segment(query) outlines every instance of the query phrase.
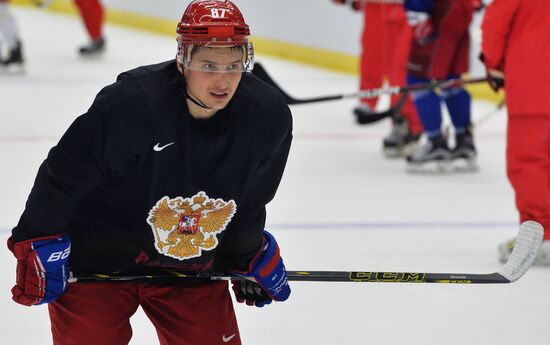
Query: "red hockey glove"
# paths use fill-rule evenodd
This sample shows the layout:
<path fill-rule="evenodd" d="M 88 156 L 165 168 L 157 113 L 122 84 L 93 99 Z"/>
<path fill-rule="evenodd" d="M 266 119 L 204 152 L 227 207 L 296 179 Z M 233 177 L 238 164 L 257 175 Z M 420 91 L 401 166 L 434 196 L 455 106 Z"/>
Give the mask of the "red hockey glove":
<path fill-rule="evenodd" d="M 250 272 L 231 272 L 244 277 L 252 278 L 255 282 L 244 281 L 235 282 L 232 287 L 236 293 L 236 297 L 238 302 L 246 301 L 248 305 L 254 305 L 261 307 L 272 302 L 270 300 L 280 301 L 284 301 L 288 299 L 291 291 L 289 284 L 285 266 L 281 257 L 278 245 L 274 237 L 268 232 L 264 230 L 264 235 L 263 248 L 252 262 Z"/>
<path fill-rule="evenodd" d="M 58 298 L 65 290 L 67 286 L 68 272 L 68 258 L 70 251 L 71 244 L 67 236 L 61 235 L 56 235 L 23 241 L 13 244 L 9 238 L 8 243 L 8 247 L 13 253 L 17 260 L 16 280 L 16 284 L 12 289 L 13 300 L 18 303 L 26 306 L 37 305 L 51 302 Z"/>
<path fill-rule="evenodd" d="M 417 43 L 422 46 L 425 45 L 431 41 L 435 38 L 435 34 L 433 26 L 433 23 L 431 19 L 427 19 L 425 22 L 421 23 L 414 27 L 413 26 L 414 37 Z"/>
<path fill-rule="evenodd" d="M 426 44 L 435 39 L 435 33 L 433 23 L 429 15 L 425 12 L 411 11 L 407 11 L 407 18 L 408 24 L 412 27 L 414 38 L 418 45 L 422 46 Z"/>

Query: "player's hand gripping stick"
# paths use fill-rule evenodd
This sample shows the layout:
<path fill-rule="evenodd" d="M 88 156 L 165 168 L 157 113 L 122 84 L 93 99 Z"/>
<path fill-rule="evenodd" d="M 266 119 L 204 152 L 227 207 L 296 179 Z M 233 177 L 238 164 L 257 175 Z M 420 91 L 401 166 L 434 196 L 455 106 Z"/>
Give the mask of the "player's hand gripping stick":
<path fill-rule="evenodd" d="M 26 306 L 37 305 L 51 302 L 58 298 L 65 290 L 67 286 L 67 279 L 69 278 L 68 261 L 71 245 L 69 238 L 65 235 L 50 236 L 32 239 L 13 244 L 10 238 L 8 241 L 8 247 L 13 253 L 17 260 L 16 279 L 16 284 L 12 289 L 13 300 L 18 303 Z"/>
<path fill-rule="evenodd" d="M 245 302 L 249 305 L 253 305 L 261 307 L 272 302 L 272 300 L 279 301 L 285 301 L 289 296 L 291 291 L 285 266 L 281 257 L 278 245 L 274 237 L 268 232 L 264 230 L 264 236 L 262 248 L 258 255 L 252 260 L 250 272 L 231 272 L 237 275 L 254 279 L 252 280 L 232 281 L 233 289 L 238 302 Z"/>

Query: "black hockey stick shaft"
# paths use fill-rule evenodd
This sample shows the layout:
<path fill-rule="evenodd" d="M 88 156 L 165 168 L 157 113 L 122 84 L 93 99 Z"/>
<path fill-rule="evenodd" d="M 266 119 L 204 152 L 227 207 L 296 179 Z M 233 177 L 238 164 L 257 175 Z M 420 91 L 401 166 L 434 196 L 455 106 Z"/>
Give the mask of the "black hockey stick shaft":
<path fill-rule="evenodd" d="M 371 89 L 361 90 L 357 92 L 345 94 L 337 94 L 318 97 L 299 99 L 293 97 L 281 88 L 271 77 L 260 63 L 256 62 L 252 74 L 261 80 L 278 90 L 284 97 L 288 105 L 294 105 L 339 100 L 350 98 L 375 98 L 385 94 L 396 94 L 427 89 L 441 88 L 442 89 L 462 86 L 466 84 L 486 82 L 486 77 L 467 79 L 456 78 L 454 79 L 433 81 L 425 83 L 420 83 L 403 86 L 394 86 Z"/>
<path fill-rule="evenodd" d="M 397 272 L 371 272 L 349 271 L 287 271 L 288 281 L 327 282 L 365 282 L 388 283 L 446 283 L 457 284 L 510 283 L 510 281 L 499 273 L 481 274 L 461 274 L 439 273 Z M 85 276 L 73 276 L 69 282 L 120 282 L 124 281 L 129 282 L 144 282 L 159 283 L 180 282 L 184 280 L 242 280 L 247 278 L 221 273 L 201 273 L 168 272 L 160 274 L 131 276 L 109 275 L 101 274 Z"/>
<path fill-rule="evenodd" d="M 486 77 L 478 77 L 480 78 L 465 79 L 457 78 L 453 79 L 432 81 L 425 83 L 419 83 L 403 86 L 393 86 L 371 89 L 362 90 L 353 93 L 319 97 L 299 100 L 295 99 L 293 104 L 302 104 L 327 101 L 338 100 L 349 98 L 375 98 L 387 93 L 388 95 L 431 89 L 444 89 L 458 87 L 468 84 L 486 82 Z"/>
<path fill-rule="evenodd" d="M 387 111 L 369 114 L 357 114 L 357 122 L 360 124 L 369 124 L 374 123 L 386 118 L 391 117 L 394 121 L 398 120 L 403 117 L 400 112 L 409 96 L 409 92 L 405 90 L 401 95 L 396 105 L 391 108 Z M 496 107 L 489 112 L 485 114 L 474 123 L 474 126 L 478 126 L 493 116 L 501 110 L 505 105 L 505 100 L 504 98 L 496 104 Z"/>
<path fill-rule="evenodd" d="M 403 283 L 454 283 L 458 284 L 485 283 L 509 283 L 510 281 L 498 273 L 482 274 L 431 273 L 409 272 L 368 272 L 352 271 L 348 272 L 320 271 L 302 272 L 293 271 L 289 273 L 289 280 L 296 281 L 317 281 L 340 282 L 380 282 Z"/>

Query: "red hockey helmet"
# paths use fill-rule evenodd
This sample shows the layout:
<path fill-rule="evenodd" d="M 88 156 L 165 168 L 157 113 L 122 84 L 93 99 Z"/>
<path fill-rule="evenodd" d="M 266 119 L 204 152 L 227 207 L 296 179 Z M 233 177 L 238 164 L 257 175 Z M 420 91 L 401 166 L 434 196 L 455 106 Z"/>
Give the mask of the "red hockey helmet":
<path fill-rule="evenodd" d="M 189 64 L 191 60 L 191 53 L 194 47 L 200 46 L 217 47 L 228 47 L 239 46 L 243 48 L 243 60 L 242 71 L 250 71 L 253 67 L 253 49 L 252 44 L 248 40 L 250 33 L 249 27 L 246 23 L 242 14 L 235 4 L 228 0 L 194 0 L 189 4 L 182 17 L 177 27 L 177 36 L 178 48 L 177 59 L 179 64 L 184 67 L 189 68 Z"/>

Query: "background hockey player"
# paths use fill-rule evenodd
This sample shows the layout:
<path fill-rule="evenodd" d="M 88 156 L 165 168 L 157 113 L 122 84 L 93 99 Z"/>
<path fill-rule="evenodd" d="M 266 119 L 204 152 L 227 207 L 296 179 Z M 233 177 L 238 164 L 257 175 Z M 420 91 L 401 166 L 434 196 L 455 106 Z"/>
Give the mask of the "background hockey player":
<path fill-rule="evenodd" d="M 83 275 L 94 273 L 141 275 L 165 269 L 199 272 L 224 271 L 251 278 L 233 285 L 237 300 L 258 306 L 286 300 L 290 293 L 286 272 L 275 237 L 264 230 L 266 214 L 265 206 L 274 196 L 284 170 L 292 139 L 292 120 L 290 111 L 281 94 L 246 72 L 253 68 L 253 49 L 248 40 L 249 28 L 238 8 L 229 1 L 195 0 L 189 4 L 177 28 L 178 50 L 176 60 L 138 68 L 121 74 L 116 82 L 101 91 L 87 113 L 77 118 L 41 165 L 25 209 L 7 244 L 17 259 L 17 279 L 12 291 L 14 301 L 24 305 L 48 304 L 54 344 L 128 344 L 132 333 L 129 319 L 140 305 L 156 328 L 161 345 L 241 343 L 227 282 L 220 281 L 183 282 L 176 284 L 100 283 L 67 283 L 68 271 Z"/>
<path fill-rule="evenodd" d="M 531 218 L 542 224 L 545 230 L 544 241 L 535 264 L 550 265 L 550 93 L 546 84 L 550 78 L 550 68 L 548 64 L 550 60 L 550 2 L 543 0 L 494 0 L 487 9 L 482 26 L 482 52 L 490 81 L 490 85 L 496 90 L 505 87 L 508 115 L 507 144 L 507 175 L 514 189 L 521 222 Z M 499 247 L 500 261 L 507 261 L 514 243 L 511 241 Z"/>
<path fill-rule="evenodd" d="M 90 42 L 78 48 L 79 53 L 83 56 L 95 56 L 104 52 L 106 47 L 106 43 L 103 32 L 103 27 L 105 15 L 104 8 L 100 0 L 73 0 L 79 12 L 89 38 Z M 47 7 L 54 1 L 52 0 L 32 0 L 38 7 Z"/>
<path fill-rule="evenodd" d="M 79 11 L 90 39 L 89 43 L 84 45 L 79 48 L 79 53 L 84 56 L 96 55 L 103 52 L 105 49 L 105 41 L 103 33 L 104 13 L 104 9 L 100 0 L 74 0 L 75 3 Z"/>
<path fill-rule="evenodd" d="M 427 82 L 432 79 L 440 80 L 450 78 L 457 78 L 468 69 L 470 39 L 468 30 L 474 8 L 472 0 L 405 0 L 405 6 L 409 23 L 413 29 L 413 37 L 408 67 L 408 83 Z M 426 144 L 419 146 L 415 152 L 406 159 L 410 170 L 447 170 L 452 159 L 459 168 L 475 169 L 476 152 L 471 129 L 471 98 L 467 90 L 461 87 L 444 90 L 438 93 L 429 89 L 412 93 L 427 139 Z M 446 137 L 442 132 L 442 115 L 441 104 L 443 100 L 450 114 L 455 134 L 455 147 L 450 151 Z"/>
<path fill-rule="evenodd" d="M 364 19 L 364 25 L 361 39 L 362 47 L 360 58 L 360 89 L 381 88 L 385 80 L 391 85 L 404 85 L 406 81 L 406 65 L 409 53 L 412 32 L 407 23 L 402 0 L 332 0 L 341 4 L 348 3 L 355 11 L 363 11 Z M 417 115 L 415 107 L 411 99 L 408 96 L 402 108 L 394 117 L 392 130 L 390 134 L 383 142 L 384 152 L 389 156 L 400 156 L 408 151 L 412 150 L 422 131 L 422 127 Z M 355 108 L 354 112 L 358 117 L 368 115 L 374 112 L 378 99 L 373 97 L 368 99 L 362 99 L 360 105 Z M 400 98 L 399 94 L 391 98 L 391 106 L 394 107 Z"/>
<path fill-rule="evenodd" d="M 20 34 L 17 25 L 16 20 L 9 8 L 8 0 L 0 0 L 0 71 L 3 69 L 8 69 L 15 72 L 22 70 L 24 62 L 22 51 L 22 46 Z M 5 54 L 1 53 L 5 50 Z"/>

